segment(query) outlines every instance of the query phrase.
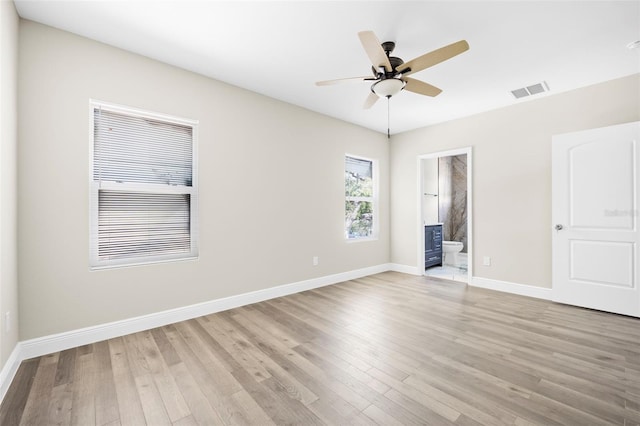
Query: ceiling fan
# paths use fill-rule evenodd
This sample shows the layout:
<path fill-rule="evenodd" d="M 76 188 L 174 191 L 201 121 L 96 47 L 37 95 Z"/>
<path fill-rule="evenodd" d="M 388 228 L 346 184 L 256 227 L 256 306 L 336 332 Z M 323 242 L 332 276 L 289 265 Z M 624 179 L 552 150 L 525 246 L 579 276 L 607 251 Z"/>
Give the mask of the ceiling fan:
<path fill-rule="evenodd" d="M 408 77 L 409 75 L 420 71 L 444 61 L 464 52 L 470 48 L 468 44 L 464 39 L 422 55 L 406 63 L 401 58 L 390 56 L 395 47 L 395 43 L 390 41 L 380 43 L 373 31 L 363 31 L 358 33 L 362 45 L 372 63 L 372 76 L 355 77 L 316 82 L 318 86 L 330 85 L 351 80 L 372 81 L 371 92 L 364 103 L 363 108 L 367 109 L 373 106 L 379 97 L 390 98 L 404 89 L 418 94 L 433 97 L 439 95 L 442 90 L 425 82 Z"/>

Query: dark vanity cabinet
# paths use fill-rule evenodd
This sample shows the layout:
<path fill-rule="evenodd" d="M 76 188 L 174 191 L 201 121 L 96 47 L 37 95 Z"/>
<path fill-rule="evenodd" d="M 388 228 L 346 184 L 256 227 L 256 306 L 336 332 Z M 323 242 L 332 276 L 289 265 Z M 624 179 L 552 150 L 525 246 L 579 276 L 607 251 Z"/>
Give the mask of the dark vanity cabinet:
<path fill-rule="evenodd" d="M 429 225 L 424 227 L 425 233 L 425 269 L 434 266 L 442 266 L 442 225 Z"/>

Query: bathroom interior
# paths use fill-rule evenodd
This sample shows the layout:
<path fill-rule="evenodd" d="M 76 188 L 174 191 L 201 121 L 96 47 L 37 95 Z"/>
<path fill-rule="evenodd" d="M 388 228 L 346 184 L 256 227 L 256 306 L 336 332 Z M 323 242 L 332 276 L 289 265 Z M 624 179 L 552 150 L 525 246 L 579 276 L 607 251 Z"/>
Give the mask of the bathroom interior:
<path fill-rule="evenodd" d="M 454 155 L 422 159 L 423 193 L 423 202 L 422 209 L 425 238 L 425 275 L 464 282 L 468 282 L 467 193 L 468 186 L 467 175 L 467 154 Z"/>

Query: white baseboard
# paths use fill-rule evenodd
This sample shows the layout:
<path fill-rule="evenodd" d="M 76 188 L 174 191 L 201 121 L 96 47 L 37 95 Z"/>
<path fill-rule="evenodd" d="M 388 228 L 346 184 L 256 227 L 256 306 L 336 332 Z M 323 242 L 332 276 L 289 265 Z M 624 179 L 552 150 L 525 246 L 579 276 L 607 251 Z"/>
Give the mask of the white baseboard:
<path fill-rule="evenodd" d="M 3 401 L 11 383 L 14 378 L 17 371 L 21 363 L 24 358 L 21 357 L 21 347 L 19 342 L 13 350 L 5 364 L 0 372 L 0 402 Z"/>
<path fill-rule="evenodd" d="M 472 277 L 471 281 L 469 285 L 476 287 L 484 288 L 509 293 L 536 298 L 548 300 L 551 300 L 551 294 L 552 290 L 550 288 L 546 288 L 502 281 L 479 277 Z"/>
<path fill-rule="evenodd" d="M 400 264 L 391 263 L 390 265 L 389 263 L 389 270 L 396 272 L 399 272 L 419 276 L 424 274 L 424 271 L 421 271 L 420 268 L 412 266 Z"/>
<path fill-rule="evenodd" d="M 390 270 L 389 263 L 307 280 L 228 297 L 155 313 L 132 318 L 28 340 L 20 342 L 20 356 L 21 360 L 39 356 L 101 341 L 166 325 L 250 304 L 342 282 Z"/>
<path fill-rule="evenodd" d="M 471 281 L 468 285 L 514 294 L 542 299 L 551 300 L 551 290 L 552 289 L 497 280 L 479 277 L 472 277 Z M 423 271 L 418 267 L 393 263 L 389 263 L 389 270 L 418 276 L 423 275 Z"/>

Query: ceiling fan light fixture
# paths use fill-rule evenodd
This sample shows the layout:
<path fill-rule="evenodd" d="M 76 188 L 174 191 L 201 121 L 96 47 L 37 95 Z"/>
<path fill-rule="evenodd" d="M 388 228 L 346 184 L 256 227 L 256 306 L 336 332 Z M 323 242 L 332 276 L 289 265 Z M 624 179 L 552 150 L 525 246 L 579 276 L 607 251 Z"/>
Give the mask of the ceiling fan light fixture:
<path fill-rule="evenodd" d="M 373 84 L 371 88 L 374 93 L 380 97 L 388 98 L 397 94 L 403 89 L 406 84 L 403 80 L 396 78 L 388 78 L 379 81 Z"/>

